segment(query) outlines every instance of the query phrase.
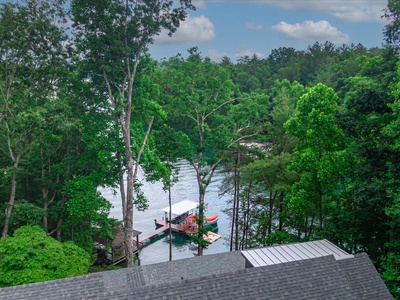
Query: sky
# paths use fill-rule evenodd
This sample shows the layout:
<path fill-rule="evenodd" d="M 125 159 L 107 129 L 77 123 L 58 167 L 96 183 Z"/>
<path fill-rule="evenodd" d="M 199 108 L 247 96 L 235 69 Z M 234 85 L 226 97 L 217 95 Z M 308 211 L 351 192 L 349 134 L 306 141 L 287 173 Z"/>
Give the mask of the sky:
<path fill-rule="evenodd" d="M 261 58 L 267 58 L 271 50 L 283 47 L 291 47 L 297 50 L 306 50 L 308 46 L 318 42 L 322 43 L 329 41 L 338 46 L 362 43 L 366 48 L 381 47 L 383 43 L 383 30 L 388 21 L 381 17 L 384 9 L 387 5 L 387 0 L 221 0 L 192 0 L 196 8 L 195 12 L 190 10 L 187 18 L 171 38 L 164 31 L 156 38 L 156 42 L 149 49 L 152 57 L 159 60 L 181 54 L 186 58 L 189 48 L 197 46 L 203 57 L 208 56 L 214 61 L 219 62 L 223 56 L 227 56 L 235 63 L 240 57 L 256 55 Z"/>

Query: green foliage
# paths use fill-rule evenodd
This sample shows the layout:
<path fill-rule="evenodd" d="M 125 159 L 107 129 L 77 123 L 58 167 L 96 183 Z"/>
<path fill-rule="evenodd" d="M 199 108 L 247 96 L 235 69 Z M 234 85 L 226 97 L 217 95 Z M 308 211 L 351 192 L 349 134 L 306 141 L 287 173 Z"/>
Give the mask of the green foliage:
<path fill-rule="evenodd" d="M 399 284 L 400 280 L 400 256 L 399 251 L 389 251 L 386 255 L 381 257 L 381 265 L 382 269 L 381 276 L 389 290 L 395 299 L 400 299 L 400 288 Z"/>
<path fill-rule="evenodd" d="M 280 81 L 275 81 L 274 85 L 271 89 L 272 106 L 272 110 L 270 113 L 270 121 L 267 125 L 268 133 L 268 138 L 271 144 L 271 152 L 278 155 L 284 152 L 291 153 L 296 144 L 296 138 L 287 134 L 284 125 L 295 113 L 296 104 L 300 98 L 305 92 L 305 88 L 297 82 L 290 83 L 287 79 Z"/>
<path fill-rule="evenodd" d="M 12 233 L 16 229 L 22 226 L 27 225 L 34 225 L 41 226 L 44 213 L 43 209 L 34 204 L 29 202 L 25 200 L 19 200 L 14 206 L 13 213 L 10 219 L 10 226 L 9 231 Z M 5 208 L 0 210 L 0 222 L 3 223 L 4 221 L 4 214 Z"/>
<path fill-rule="evenodd" d="M 301 239 L 296 235 L 290 233 L 286 231 L 277 231 L 268 235 L 265 239 L 263 243 L 264 245 L 269 246 L 279 244 L 285 244 L 290 243 L 301 242 Z"/>
<path fill-rule="evenodd" d="M 384 130 L 394 118 L 390 106 L 394 99 L 393 89 L 397 83 L 396 74 L 397 55 L 390 49 L 385 49 L 381 54 L 371 58 L 365 57 L 360 57 L 361 69 L 358 75 L 348 79 L 340 94 L 343 99 L 343 107 L 338 115 L 341 127 L 352 142 L 352 147 L 348 149 L 348 158 L 354 163 L 346 169 L 347 179 L 341 187 L 344 192 L 339 204 L 330 214 L 331 221 L 329 226 L 331 233 L 338 233 L 329 235 L 333 241 L 337 241 L 353 252 L 366 251 L 379 269 L 379 261 L 385 248 L 385 244 L 389 242 L 391 229 L 390 227 L 391 219 L 387 214 L 386 209 L 392 206 L 394 198 L 394 191 L 398 190 L 399 182 L 396 175 L 399 171 L 398 158 L 399 154 L 394 145 L 395 137 L 389 139 Z"/>
<path fill-rule="evenodd" d="M 400 43 L 400 5 L 399 1 L 395 0 L 388 0 L 387 9 L 386 7 L 384 16 L 389 22 L 385 27 L 384 31 L 385 41 L 389 44 L 398 47 Z"/>
<path fill-rule="evenodd" d="M 148 181 L 163 179 L 166 189 L 175 181 L 173 163 L 180 158 L 188 159 L 197 171 L 201 202 L 218 164 L 226 163 L 227 168 L 235 169 L 235 184 L 241 183 L 239 194 L 241 246 L 256 246 L 314 238 L 327 238 L 350 252 L 367 251 L 395 296 L 398 278 L 399 202 L 400 99 L 398 53 L 394 48 L 368 49 L 361 45 L 345 45 L 338 47 L 329 42 L 315 43 L 303 51 L 284 47 L 272 50 L 268 57 L 244 56 L 235 65 L 226 56 L 219 65 L 201 56 L 198 48 L 190 48 L 188 59 L 177 56 L 158 64 L 146 54 L 147 48 L 162 29 L 173 33 L 186 15 L 186 10 L 194 8 L 189 0 L 181 1 L 179 6 L 170 1 L 73 0 L 71 4 L 74 31 L 68 37 L 56 21 L 64 21 L 64 10 L 59 1 L 26 0 L 3 3 L 0 8 L 0 117 L 0 219 L 3 226 L 6 203 L 11 202 L 10 233 L 22 225 L 38 225 L 66 240 L 72 240 L 90 253 L 97 238 L 109 244 L 111 240 L 111 224 L 107 217 L 110 204 L 97 193 L 96 188 L 103 185 L 117 186 L 121 173 L 127 172 L 128 160 L 134 161 L 141 148 L 151 116 L 156 117 L 140 161 Z M 385 28 L 386 42 L 396 47 L 399 43 L 399 1 L 389 0 L 385 16 L 390 22 Z M 15 244 L 9 242 L 20 234 L 17 229 L 15 237 L 2 240 L 0 245 L 13 244 L 15 260 L 4 260 L 13 268 L 28 268 L 26 260 L 40 250 L 29 250 L 27 256 L 20 254 L 30 242 Z M 19 277 L 11 272 L 1 272 L 2 285 L 18 284 L 29 277 L 48 277 L 37 265 L 38 272 L 27 271 Z M 137 181 L 132 183 L 135 195 L 134 204 L 140 209 L 146 209 L 148 203 Z M 59 269 L 49 258 L 43 268 L 69 277 L 72 273 Z M 243 141 L 267 141 L 265 149 L 249 149 Z M 81 263 L 67 243 L 62 251 L 69 254 L 71 266 Z M 69 48 L 67 38 L 73 36 L 76 48 Z M 131 153 L 118 161 L 121 153 Z M 199 245 L 205 247 L 204 241 L 198 239 Z M 319 218 L 320 228 L 315 230 Z"/>
<path fill-rule="evenodd" d="M 0 287 L 10 286 L 38 282 L 82 275 L 86 274 L 91 263 L 89 254 L 71 242 L 61 243 L 48 236 L 42 229 L 36 226 L 23 226 L 15 231 L 13 237 L 6 237 L 0 241 Z"/>
<path fill-rule="evenodd" d="M 333 198 L 333 192 L 337 187 L 341 176 L 341 172 L 344 168 L 344 158 L 345 140 L 344 135 L 337 123 L 335 116 L 338 109 L 337 102 L 337 97 L 333 90 L 321 84 L 318 84 L 301 97 L 297 105 L 297 112 L 295 116 L 288 121 L 285 125 L 289 133 L 298 138 L 298 143 L 295 150 L 296 154 L 295 158 L 291 165 L 291 169 L 299 173 L 300 177 L 299 181 L 293 185 L 290 195 L 290 208 L 298 221 L 311 218 L 310 223 L 305 225 L 309 227 L 304 229 L 310 234 L 313 227 L 313 221 L 316 216 L 319 220 L 319 229 L 322 229 L 325 208 Z"/>
<path fill-rule="evenodd" d="M 108 216 L 111 205 L 109 202 L 100 195 L 94 183 L 89 177 L 77 176 L 75 178 L 67 182 L 64 188 L 64 192 L 68 195 L 68 200 L 66 203 L 67 218 L 65 228 L 69 233 L 67 237 L 72 240 L 78 245 L 90 253 L 93 251 L 94 245 L 93 236 L 95 232 L 98 237 L 103 238 L 105 237 L 111 239 L 112 230 L 110 221 L 108 220 Z"/>

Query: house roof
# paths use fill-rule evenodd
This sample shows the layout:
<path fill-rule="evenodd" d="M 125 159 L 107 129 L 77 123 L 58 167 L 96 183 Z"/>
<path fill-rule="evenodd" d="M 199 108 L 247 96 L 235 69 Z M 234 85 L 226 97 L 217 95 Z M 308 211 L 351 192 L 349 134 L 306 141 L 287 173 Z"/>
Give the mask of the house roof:
<path fill-rule="evenodd" d="M 118 270 L 91 274 L 84 276 L 6 288 L 0 289 L 0 299 L 9 300 L 18 299 L 22 300 L 49 299 L 229 299 L 361 299 L 393 299 L 370 260 L 366 254 L 359 254 L 349 259 L 337 260 L 331 255 L 300 260 L 252 268 L 245 268 L 246 261 L 240 252 L 229 252 L 162 263 Z"/>
<path fill-rule="evenodd" d="M 181 215 L 198 207 L 198 202 L 191 200 L 188 199 L 184 200 L 175 204 L 171 205 L 171 213 L 177 215 Z M 162 210 L 167 213 L 169 213 L 170 209 L 168 205 L 167 207 L 163 208 Z"/>

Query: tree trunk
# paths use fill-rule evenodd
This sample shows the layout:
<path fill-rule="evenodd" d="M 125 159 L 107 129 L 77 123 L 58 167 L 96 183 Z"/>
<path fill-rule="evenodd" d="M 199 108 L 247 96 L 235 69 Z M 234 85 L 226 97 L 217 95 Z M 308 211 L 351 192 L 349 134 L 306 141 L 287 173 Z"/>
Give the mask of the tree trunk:
<path fill-rule="evenodd" d="M 319 229 L 322 230 L 323 224 L 323 194 L 321 189 L 319 189 Z"/>
<path fill-rule="evenodd" d="M 172 261 L 172 231 L 171 224 L 172 214 L 171 210 L 172 204 L 171 189 L 171 185 L 168 186 L 169 204 L 169 261 Z"/>
<path fill-rule="evenodd" d="M 252 186 L 252 185 L 251 181 L 248 188 L 248 191 L 246 197 L 246 211 L 244 219 L 244 226 L 243 233 L 244 245 L 243 249 L 247 249 L 248 245 L 248 235 L 249 231 L 250 215 L 250 194 Z"/>
<path fill-rule="evenodd" d="M 273 195 L 271 190 L 269 193 L 269 207 L 268 226 L 267 231 L 268 235 L 270 235 L 272 231 L 272 222 L 273 206 Z"/>
<path fill-rule="evenodd" d="M 311 236 L 314 226 L 315 213 L 314 215 L 313 213 L 312 218 L 310 223 L 310 227 L 308 231 L 308 235 L 307 240 L 310 240 L 311 238 Z"/>
<path fill-rule="evenodd" d="M 3 230 L 2 234 L 2 238 L 6 237 L 8 233 L 9 223 L 15 200 L 16 187 L 17 183 L 16 180 L 16 176 L 15 172 L 18 165 L 17 165 L 15 166 L 14 167 L 14 171 L 11 178 L 11 191 L 8 205 L 6 211 L 5 221 Z"/>
<path fill-rule="evenodd" d="M 126 194 L 124 180 L 124 174 L 122 164 L 121 152 L 117 152 L 117 156 L 119 175 L 119 184 L 121 199 L 122 208 L 122 212 L 123 220 L 125 220 L 126 210 Z"/>
<path fill-rule="evenodd" d="M 240 164 L 240 145 L 238 142 L 237 146 L 236 161 L 235 174 L 236 172 L 235 179 L 236 206 L 235 217 L 236 222 L 235 227 L 235 251 L 239 250 L 239 216 L 240 190 L 240 176 L 237 169 Z"/>
<path fill-rule="evenodd" d="M 283 219 L 282 215 L 283 211 L 283 202 L 284 194 L 282 190 L 280 194 L 279 207 L 279 231 L 282 231 L 283 229 Z"/>
<path fill-rule="evenodd" d="M 203 240 L 203 236 L 202 231 L 204 223 L 204 210 L 205 200 L 204 202 L 205 197 L 205 193 L 204 189 L 202 185 L 200 185 L 199 202 L 199 215 L 198 222 L 199 220 L 198 237 L 201 240 Z M 200 243 L 198 246 L 198 256 L 202 256 L 203 254 L 203 247 Z"/>
<path fill-rule="evenodd" d="M 133 185 L 135 180 L 134 175 L 133 161 L 131 148 L 130 143 L 130 123 L 129 123 L 122 126 L 123 132 L 123 136 L 125 147 L 125 154 L 127 162 L 127 178 L 126 209 L 124 221 L 124 239 L 125 253 L 128 267 L 133 267 L 133 192 Z"/>
<path fill-rule="evenodd" d="M 133 158 L 130 143 L 131 138 L 130 129 L 130 111 L 127 115 L 125 121 L 121 121 L 121 128 L 122 128 L 127 164 L 127 177 L 126 210 L 124 221 L 125 230 L 124 233 L 124 240 L 125 252 L 127 263 L 127 267 L 132 267 L 134 262 L 133 259 L 133 206 L 134 190 L 133 186 L 136 179 L 140 161 L 141 155 L 145 147 L 154 120 L 154 116 L 151 116 L 148 126 L 148 128 L 144 138 L 140 149 L 136 157 L 135 163 L 133 162 Z"/>
<path fill-rule="evenodd" d="M 7 137 L 7 141 L 10 157 L 14 163 L 12 170 L 13 173 L 11 179 L 11 189 L 9 201 L 6 211 L 5 221 L 2 234 L 2 238 L 6 237 L 8 233 L 9 223 L 11 216 L 15 200 L 16 188 L 17 185 L 16 174 L 22 154 L 27 144 L 30 133 L 30 129 L 28 129 L 24 136 L 20 136 L 20 141 L 23 140 L 23 141 L 18 150 L 17 156 L 15 158 L 11 145 L 11 140 L 10 136 Z M 8 123 L 6 121 L 6 125 L 8 132 L 9 130 Z"/>
<path fill-rule="evenodd" d="M 230 240 L 230 251 L 234 250 L 233 249 L 234 230 L 236 222 L 237 222 L 236 217 L 236 205 L 237 201 L 236 200 L 237 194 L 236 190 L 237 186 L 236 182 L 237 180 L 237 165 L 235 165 L 234 176 L 234 191 L 232 215 L 231 231 Z M 237 163 L 237 160 L 236 161 Z"/>

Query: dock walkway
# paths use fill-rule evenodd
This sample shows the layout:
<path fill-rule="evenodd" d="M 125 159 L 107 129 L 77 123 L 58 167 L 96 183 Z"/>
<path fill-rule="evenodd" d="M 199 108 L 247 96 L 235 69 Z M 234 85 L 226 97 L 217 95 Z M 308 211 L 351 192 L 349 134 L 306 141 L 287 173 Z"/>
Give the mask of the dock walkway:
<path fill-rule="evenodd" d="M 139 244 L 143 244 L 147 242 L 148 240 L 161 234 L 169 229 L 169 223 L 164 220 L 160 221 L 157 221 L 157 225 L 161 227 L 139 238 Z M 183 233 L 189 235 L 191 235 L 197 232 L 197 226 L 193 226 L 193 224 L 191 223 L 187 223 L 175 224 L 171 223 L 171 228 L 174 232 L 178 232 Z M 209 231 L 204 235 L 204 239 L 209 242 L 212 243 L 220 238 L 221 236 L 217 234 L 210 231 Z"/>
<path fill-rule="evenodd" d="M 151 238 L 159 235 L 165 231 L 169 229 L 168 225 L 165 225 L 147 234 L 140 237 L 139 240 L 139 244 L 141 244 L 145 242 L 147 240 Z"/>

